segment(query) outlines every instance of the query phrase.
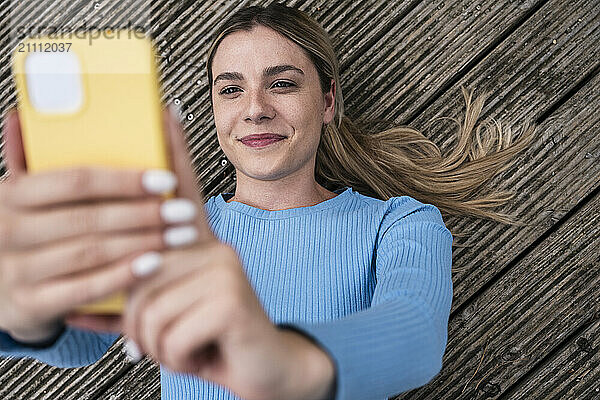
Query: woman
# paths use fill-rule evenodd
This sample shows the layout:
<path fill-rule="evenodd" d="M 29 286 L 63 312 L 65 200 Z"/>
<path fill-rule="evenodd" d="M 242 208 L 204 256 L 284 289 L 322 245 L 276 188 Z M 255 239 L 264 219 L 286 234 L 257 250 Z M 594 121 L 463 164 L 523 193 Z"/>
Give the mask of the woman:
<path fill-rule="evenodd" d="M 5 122 L 6 156 L 12 178 L 1 186 L 0 234 L 0 285 L 0 356 L 31 357 L 59 367 L 90 365 L 103 355 L 122 332 L 128 336 L 130 353 L 146 354 L 161 364 L 161 392 L 167 399 L 382 399 L 426 384 L 441 370 L 452 298 L 452 233 L 445 227 L 440 210 L 426 200 L 438 201 L 444 210 L 502 219 L 477 202 L 464 202 L 465 194 L 485 181 L 471 173 L 474 164 L 488 180 L 503 162 L 524 146 L 527 136 L 517 144 L 490 156 L 469 141 L 472 125 L 465 125 L 455 158 L 442 159 L 437 147 L 416 131 L 402 126 L 377 134 L 365 134 L 344 115 L 337 60 L 325 30 L 302 12 L 276 4 L 266 8 L 248 7 L 226 20 L 209 51 L 207 64 L 211 97 L 219 144 L 236 169 L 236 192 L 211 197 L 203 206 L 179 121 L 165 113 L 176 177 L 157 172 L 77 169 L 30 176 L 25 173 L 17 115 L 11 113 Z M 123 288 L 130 292 L 126 310 L 121 318 L 86 317 L 69 313 L 75 306 L 98 299 Z M 178 199 L 162 203 L 155 195 L 176 185 Z M 73 213 L 74 201 L 99 200 L 94 207 L 79 205 L 80 214 Z M 463 174 L 462 193 L 451 192 L 452 183 Z M 467 100 L 467 120 L 476 119 L 481 99 L 471 111 Z M 56 214 L 56 205 L 69 203 L 70 213 Z M 118 232 L 137 227 L 147 232 L 138 234 Z M 76 257 L 91 246 L 95 249 L 82 260 Z M 74 182 L 86 182 L 83 189 L 73 190 Z M 118 198 L 117 207 L 105 200 Z M 468 155 L 472 165 L 461 166 Z"/>

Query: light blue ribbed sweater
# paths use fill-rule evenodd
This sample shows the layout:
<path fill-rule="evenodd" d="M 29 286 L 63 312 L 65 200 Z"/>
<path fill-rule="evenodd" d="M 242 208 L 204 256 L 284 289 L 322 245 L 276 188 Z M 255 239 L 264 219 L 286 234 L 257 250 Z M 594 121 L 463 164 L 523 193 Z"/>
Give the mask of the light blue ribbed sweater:
<path fill-rule="evenodd" d="M 435 206 L 422 203 L 408 196 L 394 197 L 384 201 L 360 194 L 349 187 L 336 191 L 337 196 L 312 206 L 273 211 L 263 210 L 236 201 L 227 203 L 232 194 L 226 193 L 211 197 L 205 205 L 209 223 L 217 237 L 236 249 L 252 285 L 265 310 L 273 322 L 283 328 L 294 329 L 312 339 L 332 357 L 336 366 L 336 400 L 381 400 L 426 384 L 440 372 L 447 340 L 448 320 L 451 306 L 453 289 L 451 277 L 452 253 L 452 235 L 445 225 L 440 212 Z M 53 346 L 43 349 L 22 346 L 0 331 L 0 356 L 29 357 L 57 367 L 78 367 L 92 364 L 99 360 L 120 335 L 84 331 L 69 326 Z M 226 400 L 239 398 L 226 388 L 190 375 L 174 373 L 161 365 L 161 399 L 166 400 Z"/>

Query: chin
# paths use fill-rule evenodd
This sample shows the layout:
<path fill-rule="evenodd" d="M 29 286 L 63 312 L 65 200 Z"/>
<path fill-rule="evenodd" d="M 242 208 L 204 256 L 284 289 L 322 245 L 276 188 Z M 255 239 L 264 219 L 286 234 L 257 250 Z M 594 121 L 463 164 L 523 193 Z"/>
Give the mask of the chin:
<path fill-rule="evenodd" d="M 271 181 L 279 179 L 285 176 L 286 172 L 283 170 L 275 168 L 269 169 L 263 165 L 261 166 L 256 166 L 256 168 L 248 168 L 242 169 L 243 173 L 249 177 L 258 180 L 267 181 Z"/>

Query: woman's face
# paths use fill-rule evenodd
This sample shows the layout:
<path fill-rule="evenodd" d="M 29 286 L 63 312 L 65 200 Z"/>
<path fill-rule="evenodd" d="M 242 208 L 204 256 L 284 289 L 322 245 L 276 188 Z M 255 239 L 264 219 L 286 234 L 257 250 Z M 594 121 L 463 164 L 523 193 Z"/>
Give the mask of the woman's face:
<path fill-rule="evenodd" d="M 233 164 L 238 174 L 261 180 L 276 180 L 295 173 L 313 173 L 316 155 L 323 123 L 328 123 L 333 119 L 335 87 L 326 96 L 321 91 L 318 74 L 310 59 L 306 56 L 302 48 L 272 29 L 259 25 L 251 31 L 240 31 L 227 35 L 218 46 L 212 64 L 213 85 L 212 90 L 213 112 L 220 146 L 227 157 Z M 246 135 L 272 133 L 286 137 L 267 146 L 253 147 L 239 141 Z"/>

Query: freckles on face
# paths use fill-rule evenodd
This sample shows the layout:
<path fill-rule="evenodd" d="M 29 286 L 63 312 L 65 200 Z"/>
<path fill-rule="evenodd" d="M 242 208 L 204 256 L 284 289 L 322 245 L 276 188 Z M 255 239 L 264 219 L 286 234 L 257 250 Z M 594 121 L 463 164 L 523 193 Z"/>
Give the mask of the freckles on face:
<path fill-rule="evenodd" d="M 285 173 L 285 169 L 297 168 L 315 155 L 318 146 L 323 120 L 323 98 L 316 69 L 302 48 L 273 30 L 259 25 L 251 31 L 241 31 L 230 34 L 221 41 L 214 56 L 212 66 L 213 84 L 212 89 L 213 111 L 219 144 L 226 155 L 236 168 L 252 175 Z M 271 145 L 258 148 L 248 147 L 238 140 L 248 134 L 273 133 L 287 137 Z"/>

